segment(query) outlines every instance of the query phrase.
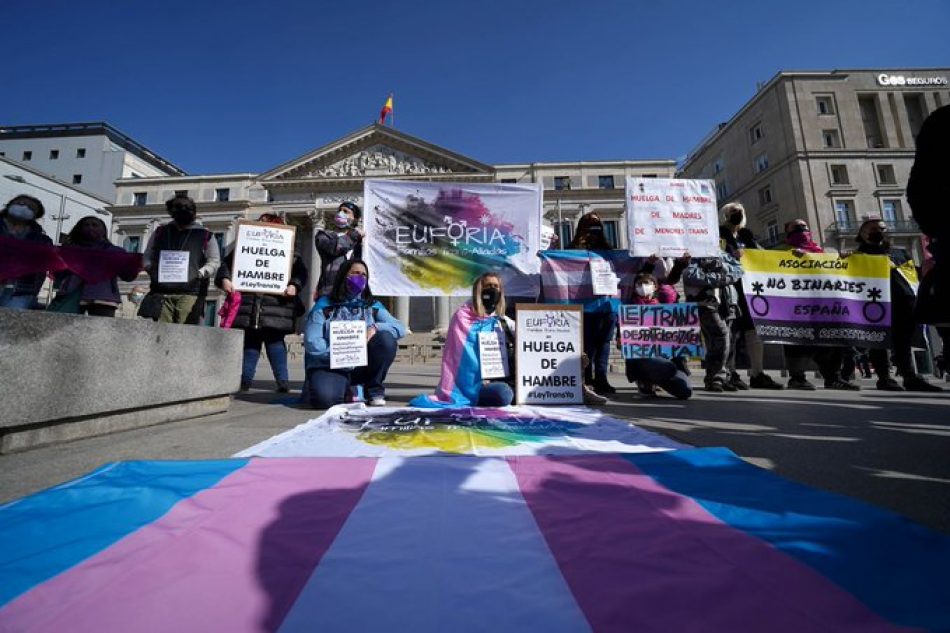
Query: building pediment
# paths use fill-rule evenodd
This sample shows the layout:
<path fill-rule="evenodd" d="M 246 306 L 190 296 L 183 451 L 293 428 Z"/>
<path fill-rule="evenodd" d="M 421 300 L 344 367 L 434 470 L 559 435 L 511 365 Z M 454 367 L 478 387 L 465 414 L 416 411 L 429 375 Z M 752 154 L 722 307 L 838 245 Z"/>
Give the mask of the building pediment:
<path fill-rule="evenodd" d="M 494 173 L 494 168 L 411 136 L 380 125 L 373 125 L 279 166 L 259 177 L 263 184 L 276 184 L 284 182 L 321 181 L 373 177 L 387 177 L 428 178 L 456 174 L 469 176 L 478 175 L 489 176 Z"/>

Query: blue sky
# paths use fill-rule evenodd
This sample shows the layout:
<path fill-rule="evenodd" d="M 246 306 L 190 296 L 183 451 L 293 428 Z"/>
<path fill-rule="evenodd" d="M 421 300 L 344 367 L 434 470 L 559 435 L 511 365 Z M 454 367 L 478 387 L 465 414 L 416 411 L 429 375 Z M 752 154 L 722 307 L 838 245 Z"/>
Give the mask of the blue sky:
<path fill-rule="evenodd" d="M 395 93 L 396 128 L 486 163 L 683 157 L 717 122 L 727 120 L 755 91 L 756 82 L 765 82 L 780 70 L 950 66 L 950 0 L 738 1 L 528 1 L 356 2 L 314 1 L 258 2 L 46 0 L 8 0 L 2 4 L 7 25 L 0 82 L 7 97 L 0 109 L 0 125 L 105 120 L 191 173 L 261 172 L 373 122 L 390 90 Z"/>

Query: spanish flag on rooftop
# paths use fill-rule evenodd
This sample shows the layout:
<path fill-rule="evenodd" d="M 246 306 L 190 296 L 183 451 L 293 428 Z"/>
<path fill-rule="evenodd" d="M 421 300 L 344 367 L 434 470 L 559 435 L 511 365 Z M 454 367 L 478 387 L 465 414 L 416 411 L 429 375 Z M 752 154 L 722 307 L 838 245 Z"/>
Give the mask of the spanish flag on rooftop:
<path fill-rule="evenodd" d="M 384 126 L 387 115 L 392 115 L 393 111 L 393 96 L 394 95 L 390 94 L 385 103 L 380 113 L 380 124 Z"/>

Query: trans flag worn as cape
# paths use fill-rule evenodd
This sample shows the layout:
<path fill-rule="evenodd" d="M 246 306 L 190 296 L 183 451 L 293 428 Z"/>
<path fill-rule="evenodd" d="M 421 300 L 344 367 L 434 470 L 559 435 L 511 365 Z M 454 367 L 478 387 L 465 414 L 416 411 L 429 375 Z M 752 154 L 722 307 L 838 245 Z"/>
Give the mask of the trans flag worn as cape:
<path fill-rule="evenodd" d="M 425 408 L 475 406 L 477 402 L 482 383 L 479 355 L 479 332 L 493 332 L 498 325 L 498 316 L 481 317 L 477 314 L 470 302 L 466 302 L 456 311 L 451 320 L 443 351 L 441 377 L 434 396 L 421 395 L 410 401 L 409 406 Z"/>

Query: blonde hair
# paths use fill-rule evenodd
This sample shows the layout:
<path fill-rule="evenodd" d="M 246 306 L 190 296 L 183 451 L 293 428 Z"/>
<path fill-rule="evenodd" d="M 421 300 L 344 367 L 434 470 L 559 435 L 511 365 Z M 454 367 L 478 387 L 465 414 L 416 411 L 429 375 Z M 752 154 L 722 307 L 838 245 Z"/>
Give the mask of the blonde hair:
<path fill-rule="evenodd" d="M 494 272 L 486 272 L 477 278 L 473 285 L 472 294 L 472 304 L 476 313 L 480 316 L 489 316 L 481 300 L 481 292 L 485 280 L 489 278 L 494 278 L 498 281 L 500 297 L 497 305 L 493 313 L 498 316 L 504 316 L 506 309 L 503 281 L 499 274 Z"/>

